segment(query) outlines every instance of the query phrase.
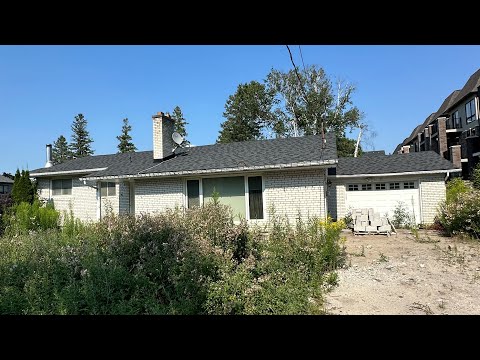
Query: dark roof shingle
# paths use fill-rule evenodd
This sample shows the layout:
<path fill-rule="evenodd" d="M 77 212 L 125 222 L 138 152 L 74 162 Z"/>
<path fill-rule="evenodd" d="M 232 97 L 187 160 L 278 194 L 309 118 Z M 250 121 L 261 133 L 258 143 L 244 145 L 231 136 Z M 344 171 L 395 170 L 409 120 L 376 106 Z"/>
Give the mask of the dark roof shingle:
<path fill-rule="evenodd" d="M 453 164 L 438 154 L 432 151 L 423 151 L 404 154 L 397 154 L 381 156 L 367 157 L 363 156 L 356 158 L 339 158 L 336 171 L 336 175 L 380 174 L 429 171 L 442 170 L 448 171 L 454 169 Z"/>
<path fill-rule="evenodd" d="M 11 179 L 5 176 L 1 175 L 0 176 L 0 183 L 7 183 L 11 184 L 15 182 Z"/>
<path fill-rule="evenodd" d="M 31 174 L 46 174 L 61 171 L 77 171 L 98 168 L 108 168 L 91 173 L 90 177 L 133 175 L 139 174 L 173 172 L 213 170 L 217 169 L 250 167 L 257 166 L 270 166 L 284 164 L 303 163 L 333 160 L 337 159 L 336 142 L 334 134 L 326 134 L 326 147 L 322 151 L 321 144 L 321 136 L 317 135 L 265 140 L 258 140 L 201 146 L 180 149 L 176 150 L 176 156 L 154 161 L 152 151 L 132 153 L 93 156 L 76 159 L 48 168 L 33 170 Z"/>

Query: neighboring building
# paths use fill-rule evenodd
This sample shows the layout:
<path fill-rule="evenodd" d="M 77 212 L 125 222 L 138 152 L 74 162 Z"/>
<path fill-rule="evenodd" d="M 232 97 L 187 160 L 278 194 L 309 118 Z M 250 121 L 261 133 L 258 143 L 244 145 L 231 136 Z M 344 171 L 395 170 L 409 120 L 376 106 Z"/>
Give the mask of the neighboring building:
<path fill-rule="evenodd" d="M 467 178 L 479 161 L 480 155 L 480 131 L 479 127 L 480 85 L 480 68 L 470 77 L 462 89 L 453 91 L 444 101 L 436 113 L 431 114 L 423 123 L 416 127 L 410 136 L 397 146 L 394 153 L 406 153 L 433 150 L 452 162 L 456 168 L 461 168 L 463 177 Z"/>
<path fill-rule="evenodd" d="M 10 194 L 13 186 L 14 181 L 8 177 L 1 175 L 0 176 L 0 194 Z"/>
<path fill-rule="evenodd" d="M 31 175 L 37 179 L 39 195 L 52 201 L 57 209 L 67 211 L 72 210 L 75 216 L 83 220 L 97 220 L 110 211 L 116 214 L 135 214 L 160 212 L 173 207 L 187 208 L 203 204 L 211 199 L 214 191 L 219 192 L 220 202 L 232 206 L 236 220 L 241 217 L 251 221 L 261 223 L 268 220 L 269 210 L 273 207 L 277 215 L 283 215 L 293 222 L 299 215 L 306 218 L 312 216 L 325 217 L 328 211 L 336 218 L 344 216 L 346 205 L 362 205 L 347 196 L 348 187 L 368 178 L 377 177 L 417 189 L 416 201 L 422 205 L 416 216 L 419 222 L 433 222 L 432 214 L 440 200 L 445 197 L 445 177 L 451 171 L 455 171 L 451 163 L 431 152 L 414 155 L 414 165 L 411 169 L 401 156 L 386 156 L 381 151 L 358 158 L 337 159 L 336 142 L 333 134 L 326 134 L 323 147 L 321 137 L 317 135 L 279 139 L 250 141 L 181 148 L 177 148 L 172 140 L 174 120 L 162 113 L 153 116 L 153 151 L 84 157 L 51 166 L 48 155 L 46 167 L 31 171 Z M 353 181 L 344 169 L 355 168 L 366 161 L 379 164 L 378 158 L 386 158 L 388 163 L 399 164 L 397 170 L 379 165 L 373 166 L 373 173 L 360 171 L 354 174 Z M 408 202 L 413 192 L 401 190 L 395 193 L 385 192 L 386 206 L 377 201 L 378 207 L 391 213 L 394 200 L 400 199 Z M 329 176 L 327 168 L 336 168 L 338 162 L 339 168 L 335 176 Z M 430 200 L 422 198 L 433 191 L 437 192 Z M 47 155 L 51 152 L 47 144 Z"/>

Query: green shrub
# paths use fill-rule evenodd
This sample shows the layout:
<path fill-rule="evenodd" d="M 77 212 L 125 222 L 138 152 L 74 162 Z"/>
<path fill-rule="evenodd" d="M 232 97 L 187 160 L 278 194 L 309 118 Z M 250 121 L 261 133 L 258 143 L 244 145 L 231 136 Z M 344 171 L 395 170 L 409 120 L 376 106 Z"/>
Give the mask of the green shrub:
<path fill-rule="evenodd" d="M 48 228 L 52 223 L 48 216 L 39 216 L 37 232 L 9 233 L 0 240 L 0 314 L 278 314 L 320 313 L 323 286 L 336 284 L 335 268 L 343 262 L 343 249 L 338 239 L 344 223 L 311 219 L 306 222 L 299 221 L 294 228 L 284 220 L 275 218 L 270 225 L 271 230 L 266 240 L 257 229 L 248 227 L 245 222 L 234 223 L 230 207 L 213 202 L 202 207 L 187 210 L 175 209 L 153 216 L 108 216 L 99 223 L 84 224 L 66 215 L 61 228 Z M 31 209 L 22 204 L 15 219 L 18 228 L 31 226 L 27 219 Z"/>
<path fill-rule="evenodd" d="M 409 211 L 405 203 L 401 201 L 397 201 L 397 205 L 394 209 L 393 213 L 393 217 L 392 221 L 393 225 L 397 228 L 401 228 L 410 227 L 415 223 L 414 219 L 412 215 Z"/>
<path fill-rule="evenodd" d="M 457 177 L 448 182 L 446 186 L 446 202 L 451 203 L 458 200 L 459 195 L 470 191 L 470 187 L 460 178 Z"/>
<path fill-rule="evenodd" d="M 6 225 L 6 231 L 12 234 L 24 234 L 30 232 L 28 231 L 45 230 L 55 228 L 58 226 L 59 218 L 59 213 L 54 209 L 53 205 L 48 203 L 44 207 L 37 199 L 31 204 L 27 202 L 23 202 L 10 208 L 5 214 L 4 220 Z"/>

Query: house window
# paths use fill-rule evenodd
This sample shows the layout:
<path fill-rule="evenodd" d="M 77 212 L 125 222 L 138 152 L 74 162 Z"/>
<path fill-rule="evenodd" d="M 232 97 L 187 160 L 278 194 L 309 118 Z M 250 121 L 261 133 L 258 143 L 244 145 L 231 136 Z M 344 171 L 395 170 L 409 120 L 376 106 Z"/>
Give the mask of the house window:
<path fill-rule="evenodd" d="M 219 203 L 231 206 L 235 219 L 246 218 L 245 185 L 245 181 L 243 176 L 239 177 L 206 178 L 202 180 L 204 203 L 207 203 L 213 200 L 213 194 L 217 192 Z"/>
<path fill-rule="evenodd" d="M 102 182 L 101 185 L 101 195 L 102 197 L 111 196 L 115 196 L 116 194 L 116 190 L 115 183 L 113 182 Z"/>
<path fill-rule="evenodd" d="M 469 123 L 475 120 L 476 119 L 475 100 L 476 99 L 472 99 L 465 105 L 466 111 L 466 122 Z"/>
<path fill-rule="evenodd" d="M 414 183 L 415 182 L 404 182 L 403 185 L 404 183 L 403 188 L 406 189 L 413 189 L 415 188 Z"/>
<path fill-rule="evenodd" d="M 248 177 L 249 206 L 249 211 L 250 219 L 264 219 L 263 212 L 263 206 L 262 183 L 262 176 L 256 176 L 254 177 Z"/>
<path fill-rule="evenodd" d="M 200 206 L 200 181 L 198 180 L 187 180 L 187 208 L 191 208 L 195 206 Z"/>
<path fill-rule="evenodd" d="M 389 189 L 392 190 L 400 189 L 400 183 L 396 182 L 397 183 L 389 183 Z"/>
<path fill-rule="evenodd" d="M 363 184 L 361 185 L 362 191 L 372 190 L 372 184 Z"/>
<path fill-rule="evenodd" d="M 52 180 L 52 195 L 71 195 L 72 193 L 72 179 L 59 179 L 55 180 Z"/>
<path fill-rule="evenodd" d="M 457 112 L 456 110 L 452 115 L 452 122 L 453 128 L 457 129 L 461 128 L 461 121 L 458 110 Z"/>
<path fill-rule="evenodd" d="M 2 185 L 0 185 L 0 194 L 3 194 L 7 192 L 4 192 L 4 186 Z"/>
<path fill-rule="evenodd" d="M 359 189 L 358 185 L 356 184 L 349 184 L 348 187 L 348 191 L 358 191 Z"/>
<path fill-rule="evenodd" d="M 384 183 L 379 183 L 375 184 L 375 189 L 378 190 L 385 190 L 386 188 L 386 184 Z"/>

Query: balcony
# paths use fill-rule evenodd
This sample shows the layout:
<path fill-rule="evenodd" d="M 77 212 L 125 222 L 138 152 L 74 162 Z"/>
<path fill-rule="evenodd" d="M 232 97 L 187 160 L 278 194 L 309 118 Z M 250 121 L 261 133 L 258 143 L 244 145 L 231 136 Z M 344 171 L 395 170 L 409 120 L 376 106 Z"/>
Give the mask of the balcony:
<path fill-rule="evenodd" d="M 438 133 L 438 122 L 435 122 L 432 126 L 432 132 L 431 136 L 433 137 L 434 135 Z"/>
<path fill-rule="evenodd" d="M 456 131 L 462 128 L 462 122 L 460 117 L 458 118 L 449 118 L 446 122 L 446 129 Z"/>

